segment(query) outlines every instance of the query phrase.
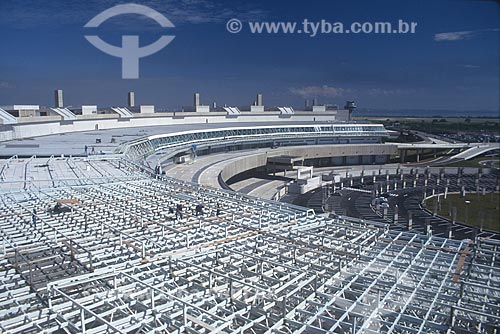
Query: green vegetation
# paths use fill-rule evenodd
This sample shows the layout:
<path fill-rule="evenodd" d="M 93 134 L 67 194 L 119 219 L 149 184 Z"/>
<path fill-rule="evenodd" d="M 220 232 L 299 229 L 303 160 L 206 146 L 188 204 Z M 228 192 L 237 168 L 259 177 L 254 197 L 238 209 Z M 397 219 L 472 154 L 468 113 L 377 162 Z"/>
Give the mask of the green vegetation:
<path fill-rule="evenodd" d="M 470 193 L 463 197 L 458 194 L 449 194 L 445 200 L 443 195 L 440 196 L 440 205 L 437 206 L 437 214 L 448 219 L 452 220 L 453 208 L 456 208 L 456 221 L 473 226 L 481 227 L 481 223 L 484 229 L 486 229 L 500 232 L 500 193 L 486 193 L 485 195 L 473 193 Z M 426 207 L 431 211 L 435 211 L 437 200 L 437 196 L 430 199 L 426 202 Z"/>
<path fill-rule="evenodd" d="M 500 120 L 497 118 L 455 118 L 451 117 L 447 118 L 437 117 L 427 117 L 429 118 L 395 117 L 388 118 L 380 117 L 360 117 L 356 120 L 362 120 L 382 123 L 386 126 L 390 127 L 395 126 L 405 130 L 412 130 L 435 134 L 471 132 L 498 135 L 500 132 Z"/>

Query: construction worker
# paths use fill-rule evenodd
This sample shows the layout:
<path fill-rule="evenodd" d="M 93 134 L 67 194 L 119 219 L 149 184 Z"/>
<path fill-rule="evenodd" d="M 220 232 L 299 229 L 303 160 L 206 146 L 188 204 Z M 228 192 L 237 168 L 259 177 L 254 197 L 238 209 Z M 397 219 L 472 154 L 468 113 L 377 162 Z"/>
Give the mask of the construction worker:
<path fill-rule="evenodd" d="M 195 208 L 195 210 L 196 216 L 201 215 L 203 215 L 204 214 L 203 209 L 204 209 L 204 205 L 202 203 L 198 204 Z"/>
<path fill-rule="evenodd" d="M 34 227 L 36 227 L 37 219 L 37 213 L 36 209 L 33 209 L 32 216 L 32 223 Z"/>
<path fill-rule="evenodd" d="M 183 206 L 182 204 L 178 204 L 176 208 L 176 213 L 175 211 L 176 219 L 178 218 L 183 219 L 183 215 L 182 210 L 183 210 Z"/>

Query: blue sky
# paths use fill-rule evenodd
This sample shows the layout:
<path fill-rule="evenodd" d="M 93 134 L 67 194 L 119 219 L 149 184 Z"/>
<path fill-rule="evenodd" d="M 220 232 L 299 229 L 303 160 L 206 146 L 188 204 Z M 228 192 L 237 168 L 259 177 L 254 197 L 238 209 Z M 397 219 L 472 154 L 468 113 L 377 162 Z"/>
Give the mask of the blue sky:
<path fill-rule="evenodd" d="M 125 105 L 127 91 L 135 91 L 137 104 L 154 104 L 160 108 L 176 108 L 191 104 L 193 91 L 201 92 L 202 102 L 243 106 L 252 103 L 257 92 L 263 92 L 265 106 L 287 105 L 302 107 L 305 99 L 317 98 L 319 102 L 342 104 L 349 99 L 356 100 L 359 107 L 385 109 L 499 110 L 500 6 L 497 1 L 434 1 L 430 0 L 360 1 L 319 0 L 313 1 L 241 1 L 192 0 L 170 1 L 134 1 L 155 9 L 171 20 L 176 28 L 162 29 L 153 20 L 135 15 L 120 15 L 91 30 L 82 26 L 103 10 L 129 1 L 107 0 L 74 1 L 0 0 L 0 37 L 2 41 L 0 56 L 0 105 L 32 103 L 52 106 L 54 88 L 64 89 L 66 105 L 96 104 L 100 106 Z M 417 23 L 416 34 L 323 34 L 312 37 L 302 34 L 251 34 L 247 22 L 279 21 L 300 23 L 306 18 L 310 21 L 342 22 L 347 27 L 353 22 L 390 22 L 396 26 L 399 19 Z M 141 46 L 151 43 L 164 34 L 175 35 L 174 41 L 158 53 L 140 60 L 140 78 L 135 80 L 121 79 L 121 59 L 102 53 L 82 37 L 90 31 L 110 44 L 121 45 L 121 35 L 140 35 Z M 236 35 L 226 31 L 226 23 L 231 17 L 243 21 L 243 30 Z"/>

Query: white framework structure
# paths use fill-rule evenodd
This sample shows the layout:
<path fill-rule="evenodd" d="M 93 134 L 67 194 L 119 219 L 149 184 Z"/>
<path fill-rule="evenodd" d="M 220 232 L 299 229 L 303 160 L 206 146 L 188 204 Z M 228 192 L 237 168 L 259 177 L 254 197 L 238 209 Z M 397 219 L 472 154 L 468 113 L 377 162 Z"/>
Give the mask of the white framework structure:
<path fill-rule="evenodd" d="M 230 333 L 496 333 L 500 322 L 500 245 L 498 241 L 478 239 L 461 241 L 409 233 L 389 231 L 386 226 L 350 219 L 330 219 L 317 216 L 304 208 L 261 199 L 150 174 L 142 167 L 119 157 L 105 159 L 61 158 L 20 160 L 13 157 L 4 173 L 24 173 L 18 182 L 3 182 L 0 200 L 2 248 L 0 330 L 9 333 L 65 332 L 70 333 Z M 46 209 L 63 199 L 72 199 L 67 212 L 52 214 Z M 183 217 L 178 219 L 167 209 L 179 203 L 184 204 Z M 33 179 L 39 165 L 47 165 L 47 173 Z M 197 216 L 194 209 L 199 202 L 205 204 L 205 213 Z M 36 208 L 36 225 L 32 220 Z"/>

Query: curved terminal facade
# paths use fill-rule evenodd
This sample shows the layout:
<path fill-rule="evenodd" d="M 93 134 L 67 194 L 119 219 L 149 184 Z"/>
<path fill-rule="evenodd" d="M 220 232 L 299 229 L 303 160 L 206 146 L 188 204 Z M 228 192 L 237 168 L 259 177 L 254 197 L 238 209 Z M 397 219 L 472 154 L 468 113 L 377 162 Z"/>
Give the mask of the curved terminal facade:
<path fill-rule="evenodd" d="M 220 129 L 184 131 L 179 133 L 155 135 L 132 142 L 124 144 L 117 152 L 125 154 L 134 160 L 139 160 L 159 151 L 164 158 L 168 158 L 180 152 L 186 151 L 195 145 L 201 149 L 206 148 L 225 147 L 238 144 L 242 148 L 254 148 L 260 145 L 290 145 L 357 143 L 379 143 L 383 137 L 387 137 L 388 133 L 382 125 L 364 124 L 319 124 L 313 125 L 265 126 L 241 127 L 235 127 Z"/>
<path fill-rule="evenodd" d="M 0 331 L 10 333 L 351 333 L 496 333 L 500 323 L 500 243 L 489 239 L 456 240 L 402 231 L 391 231 L 384 225 L 345 217 L 325 218 L 301 207 L 204 186 L 156 174 L 140 163 L 152 155 L 168 158 L 192 148 L 203 149 L 220 145 L 323 144 L 353 145 L 359 142 L 376 143 L 387 134 L 383 126 L 324 124 L 316 125 L 238 127 L 147 136 L 120 146 L 115 155 L 84 157 L 58 157 L 5 160 L 1 168 L 0 227 L 2 238 L 0 309 Z"/>

